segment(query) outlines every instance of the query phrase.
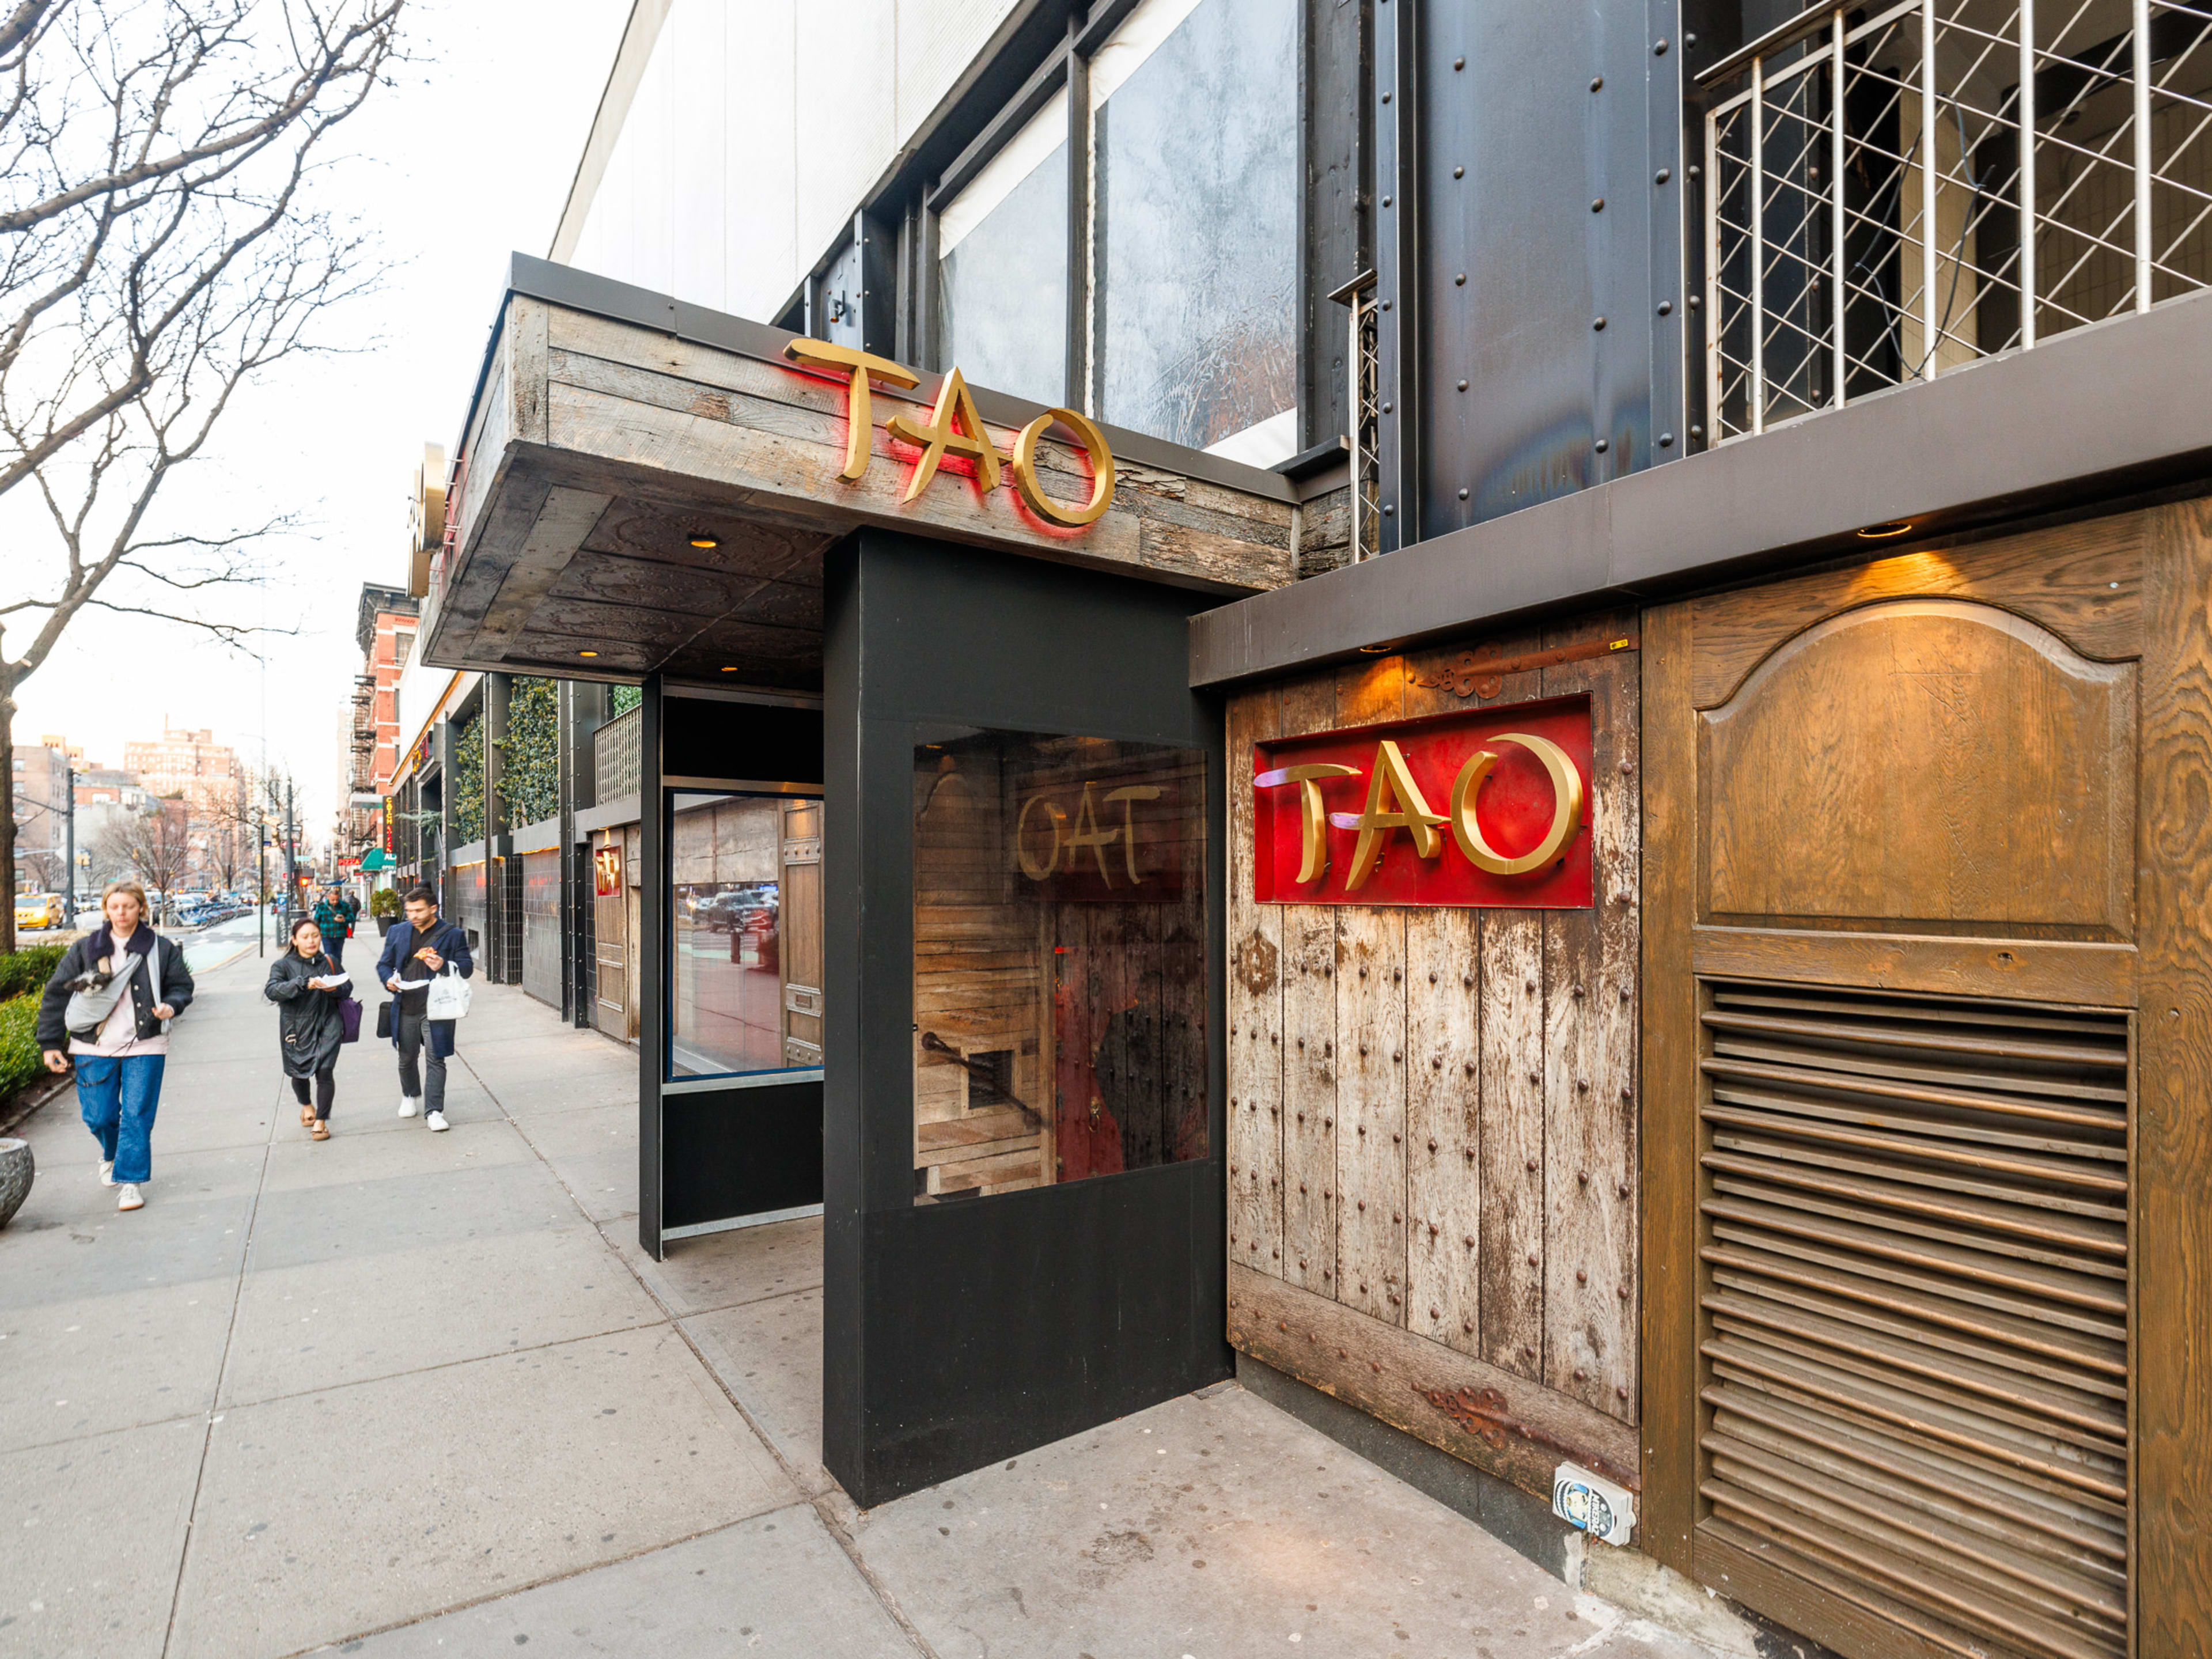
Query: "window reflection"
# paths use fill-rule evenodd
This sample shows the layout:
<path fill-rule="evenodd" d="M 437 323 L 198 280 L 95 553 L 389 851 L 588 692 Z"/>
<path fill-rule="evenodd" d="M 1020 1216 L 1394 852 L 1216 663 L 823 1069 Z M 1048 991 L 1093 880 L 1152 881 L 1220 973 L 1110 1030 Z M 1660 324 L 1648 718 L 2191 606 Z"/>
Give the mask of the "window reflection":
<path fill-rule="evenodd" d="M 971 182 L 941 210 L 939 220 L 940 355 L 945 367 L 957 365 L 970 383 L 1051 405 L 1065 401 L 1067 232 L 1066 95 L 1063 90 L 1006 143 Z"/>
<path fill-rule="evenodd" d="M 1297 136 L 1297 6 L 1268 0 L 1144 0 L 1091 64 L 1094 201 L 1094 333 L 1098 412 L 1105 421 L 1265 466 L 1295 453 Z"/>
<path fill-rule="evenodd" d="M 1206 1152 L 1204 776 L 1199 751 L 1105 739 L 966 730 L 932 733 L 915 749 L 915 1068 L 916 1202 L 943 1202 L 1201 1158 Z"/>
<path fill-rule="evenodd" d="M 671 847 L 672 941 L 670 1075 L 679 1079 L 811 1066 L 820 1065 L 821 929 L 819 802 L 780 798 L 681 793 L 675 796 Z"/>

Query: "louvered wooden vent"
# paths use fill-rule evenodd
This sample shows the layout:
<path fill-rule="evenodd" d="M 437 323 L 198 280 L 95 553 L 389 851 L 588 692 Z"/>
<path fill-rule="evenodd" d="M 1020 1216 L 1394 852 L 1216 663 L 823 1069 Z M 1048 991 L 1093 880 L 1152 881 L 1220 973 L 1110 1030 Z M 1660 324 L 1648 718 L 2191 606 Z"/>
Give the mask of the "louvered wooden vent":
<path fill-rule="evenodd" d="M 2086 1658 L 2127 1650 L 2129 1031 L 2124 1016 L 1811 988 L 1722 983 L 1708 986 L 1703 1111 L 1710 1133 L 1703 1234 L 1705 1529 L 1916 1634 L 1938 1651 Z"/>

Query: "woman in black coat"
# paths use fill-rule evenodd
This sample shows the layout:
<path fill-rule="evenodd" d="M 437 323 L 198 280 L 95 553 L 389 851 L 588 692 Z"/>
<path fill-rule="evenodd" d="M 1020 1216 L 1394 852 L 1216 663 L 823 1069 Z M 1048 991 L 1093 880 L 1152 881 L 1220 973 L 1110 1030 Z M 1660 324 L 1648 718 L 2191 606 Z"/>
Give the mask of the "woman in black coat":
<path fill-rule="evenodd" d="M 350 981 L 342 969 L 325 951 L 319 928 L 312 917 L 299 917 L 290 928 L 290 947 L 272 963 L 264 995 L 279 1005 L 280 1043 L 283 1066 L 301 1109 L 301 1123 L 317 1141 L 329 1139 L 327 1121 L 334 1098 L 334 1072 L 343 1036 L 340 1003 Z M 309 1079 L 315 1085 L 310 1104 Z"/>

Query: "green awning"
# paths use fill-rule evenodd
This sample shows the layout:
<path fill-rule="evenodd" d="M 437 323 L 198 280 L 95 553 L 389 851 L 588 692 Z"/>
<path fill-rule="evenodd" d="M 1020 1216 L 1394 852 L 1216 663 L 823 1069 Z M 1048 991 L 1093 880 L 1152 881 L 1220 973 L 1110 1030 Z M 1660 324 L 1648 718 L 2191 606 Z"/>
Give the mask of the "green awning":
<path fill-rule="evenodd" d="M 371 848 L 362 855 L 360 868 L 365 873 L 380 872 L 393 866 L 395 862 L 391 854 L 380 848 Z"/>

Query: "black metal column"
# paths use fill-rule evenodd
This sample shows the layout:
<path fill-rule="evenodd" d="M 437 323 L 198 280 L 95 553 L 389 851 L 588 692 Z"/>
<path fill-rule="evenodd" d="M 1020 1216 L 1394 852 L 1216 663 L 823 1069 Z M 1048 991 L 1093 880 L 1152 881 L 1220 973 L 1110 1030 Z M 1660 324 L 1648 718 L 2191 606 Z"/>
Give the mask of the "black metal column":
<path fill-rule="evenodd" d="M 641 1247 L 655 1260 L 663 1258 L 663 1120 L 661 1087 L 665 1066 L 668 951 L 667 922 L 669 816 L 662 789 L 664 709 L 661 678 L 656 674 L 645 679 L 641 710 L 639 878 L 641 891 L 635 994 L 638 997 L 639 1236 Z"/>
<path fill-rule="evenodd" d="M 869 1506 L 1226 1377 L 1224 1244 L 1222 730 L 1219 706 L 1188 689 L 1188 615 L 1210 602 L 1182 591 L 869 530 L 833 551 L 825 573 L 824 1463 L 859 1503 Z M 917 726 L 984 726 L 1165 743 L 1208 754 L 1207 1059 L 1210 1154 L 1201 1158 L 948 1205 L 914 1204 L 914 775 Z"/>

